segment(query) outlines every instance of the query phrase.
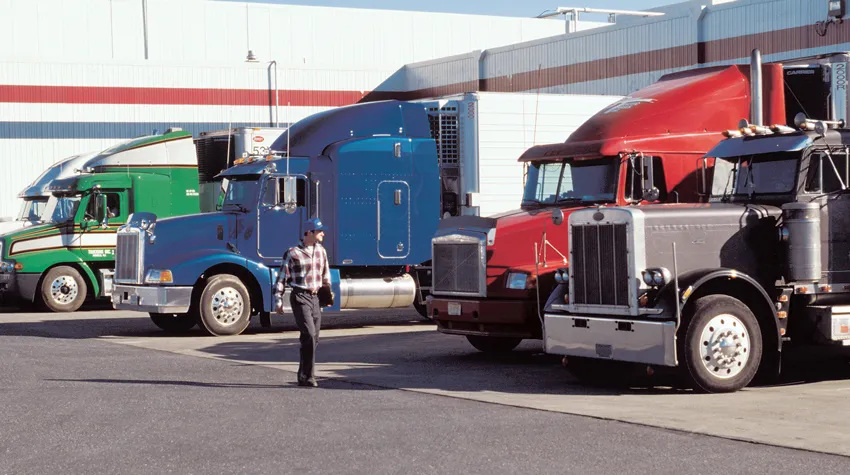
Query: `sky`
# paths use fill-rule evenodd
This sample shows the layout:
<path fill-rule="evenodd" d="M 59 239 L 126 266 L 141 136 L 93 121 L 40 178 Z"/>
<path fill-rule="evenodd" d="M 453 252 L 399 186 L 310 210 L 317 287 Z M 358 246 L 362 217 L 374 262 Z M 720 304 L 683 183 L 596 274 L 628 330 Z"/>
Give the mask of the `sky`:
<path fill-rule="evenodd" d="M 527 17 L 534 17 L 545 11 L 554 9 L 559 6 L 568 7 L 589 7 L 601 9 L 634 10 L 641 10 L 674 3 L 679 3 L 686 0 L 247 0 L 259 3 L 273 3 L 321 6 L 364 8 L 423 11 Z M 586 20 L 602 21 L 598 15 L 594 17 L 588 16 Z"/>

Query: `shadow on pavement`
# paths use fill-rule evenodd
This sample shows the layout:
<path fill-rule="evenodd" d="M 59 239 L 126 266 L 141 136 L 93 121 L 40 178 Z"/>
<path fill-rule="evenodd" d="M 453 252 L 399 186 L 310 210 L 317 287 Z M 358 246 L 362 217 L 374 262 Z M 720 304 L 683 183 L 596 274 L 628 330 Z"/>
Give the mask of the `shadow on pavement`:
<path fill-rule="evenodd" d="M 225 383 L 213 383 L 192 381 L 174 380 L 149 380 L 127 379 L 47 379 L 44 381 L 61 382 L 80 382 L 91 383 L 114 384 L 147 385 L 180 386 L 233 389 L 270 389 L 296 387 L 295 385 L 283 384 L 274 385 L 270 384 Z"/>
<path fill-rule="evenodd" d="M 323 325 L 323 331 L 375 327 L 375 333 L 364 335 L 332 335 L 324 333 L 317 355 L 320 371 L 347 383 L 362 384 L 362 389 L 397 388 L 467 392 L 493 391 L 533 395 L 556 394 L 565 395 L 689 394 L 669 372 L 659 371 L 656 375 L 635 380 L 627 387 L 594 387 L 582 385 L 562 366 L 560 357 L 543 354 L 540 341 L 526 341 L 515 351 L 499 355 L 489 355 L 473 349 L 463 338 L 441 334 L 426 325 L 411 326 L 423 322 L 414 315 L 371 315 L 362 313 L 327 317 Z M 101 316 L 88 312 L 78 319 L 54 314 L 32 314 L 33 321 L 0 322 L 0 336 L 36 337 L 70 339 L 87 339 L 112 336 L 162 339 L 196 338 L 204 335 L 197 328 L 184 335 L 170 335 L 156 328 L 146 315 L 129 313 L 119 317 L 108 314 Z M 267 335 L 285 333 L 286 338 L 256 339 L 207 337 L 201 340 L 207 347 L 196 350 L 217 358 L 250 364 L 293 365 L 299 360 L 299 345 L 291 316 L 274 315 L 272 329 L 261 328 L 258 322 L 253 322 L 246 335 Z M 823 381 L 850 380 L 850 366 L 847 354 L 818 355 L 804 351 L 788 354 L 781 378 L 758 387 L 802 385 Z M 131 384 L 134 380 L 104 379 L 90 382 Z M 138 381 L 139 384 L 178 384 L 172 381 Z M 354 386 L 344 384 L 336 387 L 350 389 Z M 410 327 L 410 331 L 397 331 L 401 327 Z"/>
<path fill-rule="evenodd" d="M 0 316 L 0 336 L 27 336 L 49 338 L 84 339 L 113 336 L 119 337 L 186 338 L 208 337 L 198 327 L 181 334 L 168 333 L 155 326 L 146 313 L 136 312 L 120 312 L 93 309 L 74 313 L 59 314 L 41 311 L 25 313 L 19 312 L 4 312 L 23 317 L 10 322 L 5 316 Z M 324 316 L 322 329 L 352 329 L 377 326 L 384 327 L 400 327 L 414 325 L 427 326 L 429 323 L 408 312 L 378 312 L 371 314 L 366 312 L 348 313 Z M 258 317 L 254 317 L 249 327 L 244 331 L 242 335 L 278 334 L 290 332 L 298 332 L 291 315 L 272 315 L 272 327 L 266 328 L 261 327 Z"/>

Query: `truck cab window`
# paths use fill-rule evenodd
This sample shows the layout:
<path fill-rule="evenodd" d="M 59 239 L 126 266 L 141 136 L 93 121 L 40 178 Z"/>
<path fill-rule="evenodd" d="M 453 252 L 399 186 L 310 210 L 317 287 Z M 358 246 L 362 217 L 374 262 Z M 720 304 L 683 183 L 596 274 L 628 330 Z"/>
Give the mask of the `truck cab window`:
<path fill-rule="evenodd" d="M 98 220 L 99 222 L 104 216 L 104 210 L 101 209 L 103 204 L 101 196 L 106 196 L 106 203 L 107 207 L 106 211 L 106 215 L 109 219 L 113 219 L 122 216 L 122 212 L 120 202 L 120 195 L 117 193 L 111 193 L 95 194 L 93 193 L 89 198 L 88 204 L 86 210 L 86 219 Z"/>
<path fill-rule="evenodd" d="M 563 163 L 559 162 L 557 163 L 541 163 L 533 164 L 529 169 L 523 202 L 547 204 L 554 203 L 558 196 L 558 188 L 562 173 Z"/>
<path fill-rule="evenodd" d="M 641 169 L 641 158 L 636 157 L 632 160 L 627 160 L 627 164 L 628 168 L 626 176 L 625 191 L 625 196 L 633 200 L 641 200 L 643 195 L 644 177 L 644 172 L 649 168 L 646 162 L 652 159 L 652 185 L 659 190 L 659 196 L 658 201 L 663 202 L 667 200 L 667 188 L 663 165 L 662 157 L 653 157 L 643 156 L 643 169 Z"/>
<path fill-rule="evenodd" d="M 279 177 L 268 179 L 263 194 L 262 204 L 265 206 L 275 206 L 284 202 L 284 181 Z M 297 206 L 302 207 L 306 206 L 307 200 L 307 183 L 306 179 L 298 177 L 296 181 L 296 186 Z"/>
<path fill-rule="evenodd" d="M 848 187 L 848 174 L 850 171 L 848 164 L 850 157 L 843 150 L 831 152 L 828 156 L 825 152 L 811 154 L 807 169 L 803 170 L 806 176 L 805 192 L 828 193 L 841 190 L 843 184 Z M 832 157 L 832 163 L 830 163 L 829 155 Z"/>
<path fill-rule="evenodd" d="M 771 195 L 793 193 L 795 189 L 797 175 L 801 152 L 777 152 L 743 156 L 717 158 L 715 162 L 712 186 L 712 198 L 717 198 L 722 200 L 733 199 L 748 199 L 756 195 Z M 813 169 L 809 167 L 808 176 Z"/>

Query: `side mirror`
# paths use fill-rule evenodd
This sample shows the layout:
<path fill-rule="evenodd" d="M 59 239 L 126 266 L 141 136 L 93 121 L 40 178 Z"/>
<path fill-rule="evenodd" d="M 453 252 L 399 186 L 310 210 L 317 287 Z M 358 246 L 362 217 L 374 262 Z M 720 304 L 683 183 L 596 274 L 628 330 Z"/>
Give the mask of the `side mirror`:
<path fill-rule="evenodd" d="M 648 201 L 655 201 L 659 198 L 660 194 L 659 190 L 654 185 L 654 175 L 653 158 L 650 156 L 645 156 L 640 154 L 642 174 L 642 199 Z"/>
<path fill-rule="evenodd" d="M 295 213 L 298 204 L 297 197 L 297 178 L 294 176 L 285 176 L 280 179 L 281 186 L 283 187 L 283 198 L 281 204 L 285 212 L 289 214 Z"/>
<path fill-rule="evenodd" d="M 564 219 L 564 215 L 563 211 L 559 208 L 552 211 L 552 220 L 554 225 L 559 226 L 563 223 Z"/>
<path fill-rule="evenodd" d="M 109 219 L 109 213 L 107 205 L 107 194 L 100 194 L 97 198 L 100 202 L 100 213 L 102 213 L 101 226 L 104 229 L 108 227 Z"/>

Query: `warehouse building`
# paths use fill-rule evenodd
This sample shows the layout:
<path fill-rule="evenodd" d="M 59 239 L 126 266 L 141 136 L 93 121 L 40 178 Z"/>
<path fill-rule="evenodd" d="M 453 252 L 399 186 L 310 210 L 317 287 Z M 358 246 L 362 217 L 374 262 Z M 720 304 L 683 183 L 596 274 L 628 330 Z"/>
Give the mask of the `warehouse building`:
<path fill-rule="evenodd" d="M 14 195 L 46 167 L 64 156 L 105 147 L 116 141 L 179 125 L 193 133 L 245 125 L 282 125 L 322 110 L 361 101 L 431 97 L 477 90 L 626 95 L 652 83 L 665 73 L 698 67 L 747 62 L 751 49 L 760 48 L 766 61 L 782 61 L 850 50 L 850 22 L 829 21 L 828 0 L 694 0 L 651 10 L 655 17 L 617 17 L 614 25 L 594 29 L 600 24 L 538 19 L 188 0 L 4 0 L 0 20 L 0 162 L 0 217 L 13 215 L 18 206 Z"/>

